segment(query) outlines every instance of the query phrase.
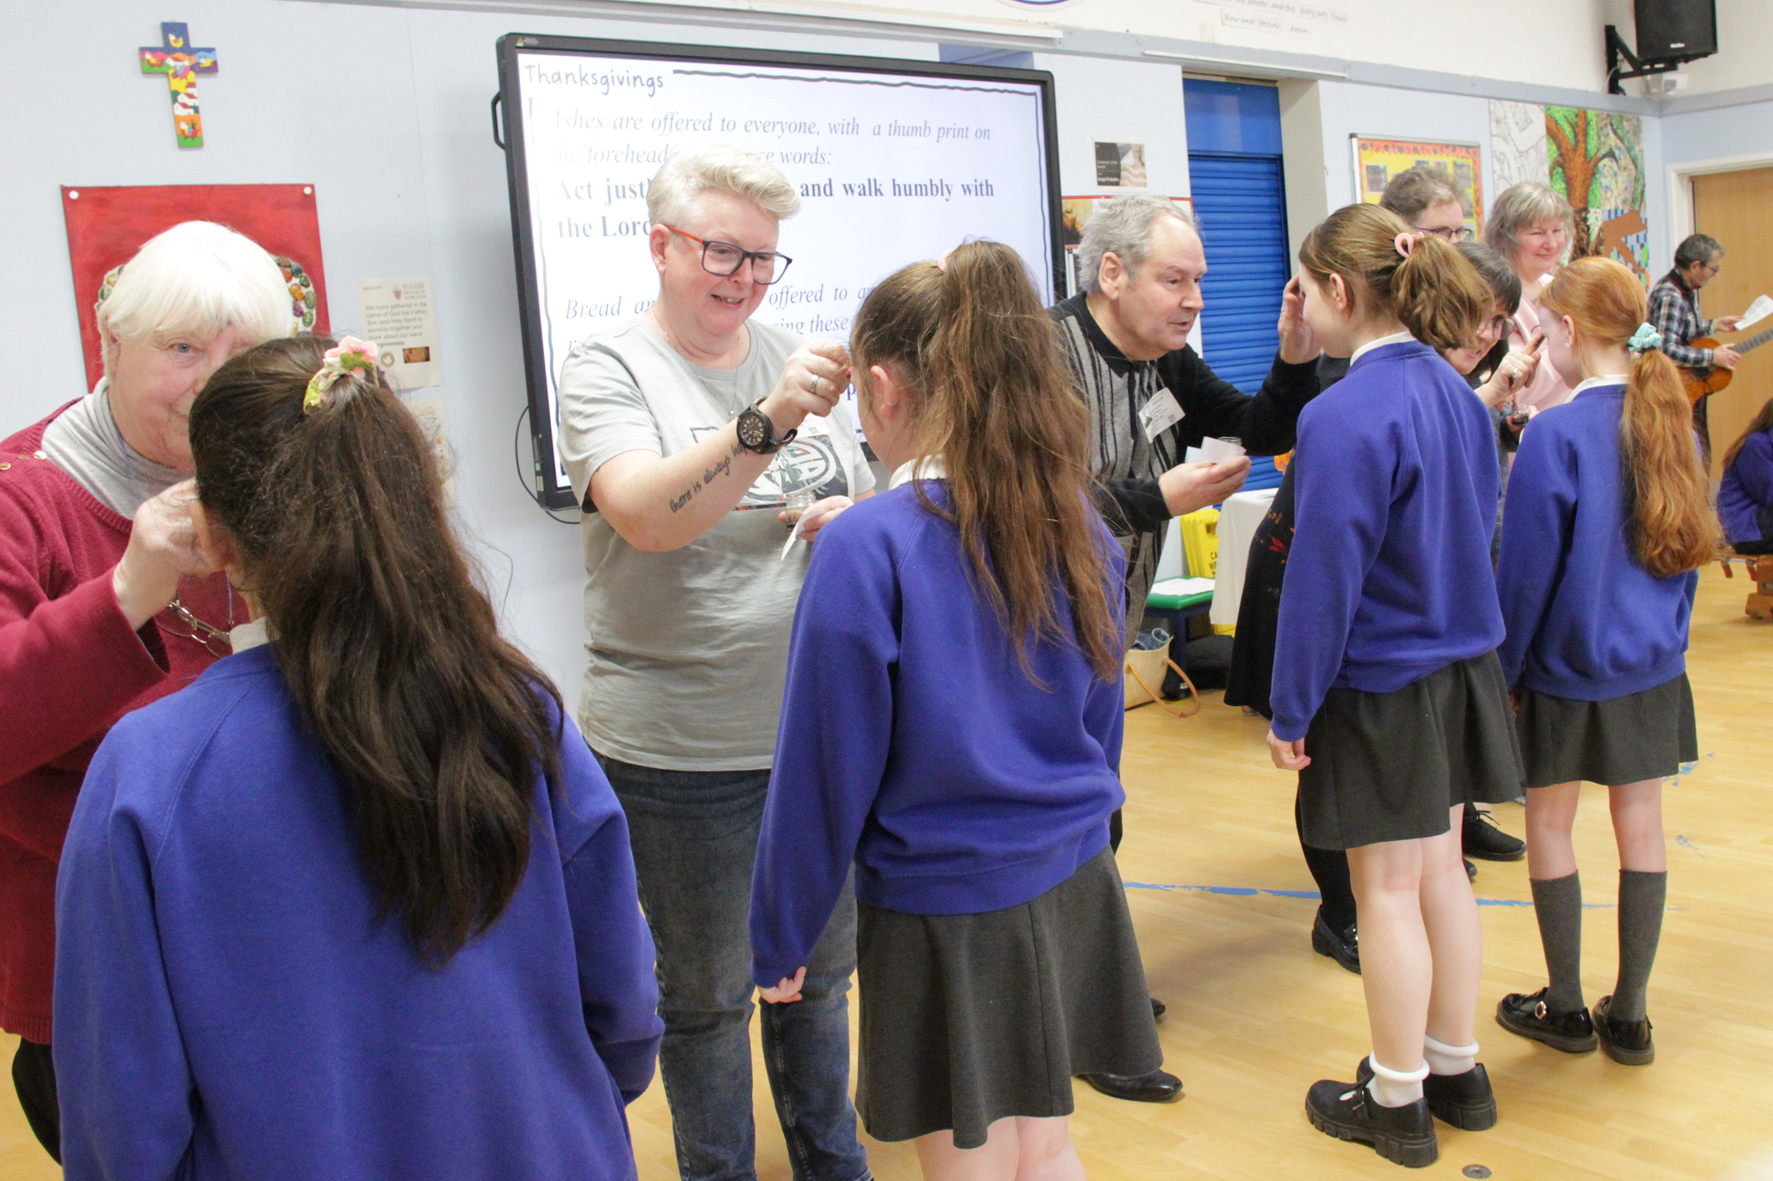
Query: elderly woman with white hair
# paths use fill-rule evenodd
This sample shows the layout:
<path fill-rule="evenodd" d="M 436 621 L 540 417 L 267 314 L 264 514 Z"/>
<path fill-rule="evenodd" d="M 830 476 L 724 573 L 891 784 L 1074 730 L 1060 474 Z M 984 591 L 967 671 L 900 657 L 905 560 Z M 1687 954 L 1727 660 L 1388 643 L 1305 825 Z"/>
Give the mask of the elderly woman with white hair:
<path fill-rule="evenodd" d="M 753 865 L 775 749 L 791 626 L 810 547 L 790 538 L 783 521 L 807 539 L 875 482 L 839 396 L 849 383 L 848 354 L 841 342 L 804 343 L 790 331 L 751 318 L 791 262 L 779 249 L 779 221 L 796 213 L 800 198 L 781 172 L 755 152 L 718 145 L 675 155 L 660 168 L 648 190 L 650 256 L 659 276 L 659 299 L 639 316 L 576 345 L 560 373 L 561 453 L 582 508 L 588 662 L 577 717 L 627 814 L 641 900 L 657 946 L 664 1037 L 659 1057 L 684 1181 L 737 1181 L 755 1176 L 749 1025 L 753 991 L 747 918 Z M 762 1041 L 769 1078 L 798 1181 L 857 1181 L 870 1175 L 849 1096 L 847 991 L 855 963 L 855 900 L 847 888 L 808 964 L 800 1003 L 763 1006 Z M 809 494 L 811 507 L 788 509 L 794 490 Z"/>
<path fill-rule="evenodd" d="M 153 238 L 127 263 L 97 313 L 106 375 L 90 395 L 0 442 L 0 1027 L 22 1038 L 12 1071 L 22 1108 L 40 1142 L 59 1161 L 59 1117 L 51 1052 L 55 887 L 60 851 L 85 771 L 98 744 L 120 716 L 184 686 L 229 648 L 228 629 L 248 617 L 223 575 L 210 573 L 196 547 L 188 511 L 192 458 L 187 432 L 189 407 L 211 372 L 235 352 L 293 331 L 292 303 L 285 279 L 272 257 L 250 240 L 217 224 L 189 221 Z"/>
<path fill-rule="evenodd" d="M 1532 182 L 1520 182 L 1505 190 L 1493 203 L 1483 240 L 1506 257 L 1521 281 L 1521 299 L 1513 320 L 1513 351 L 1531 357 L 1536 367 L 1528 381 L 1513 392 L 1512 405 L 1516 413 L 1535 413 L 1569 401 L 1572 392 L 1551 364 L 1536 364 L 1543 335 L 1538 314 L 1538 296 L 1561 264 L 1573 227 L 1573 212 L 1567 198 L 1548 187 Z M 1516 431 L 1523 419 L 1516 419 Z"/>

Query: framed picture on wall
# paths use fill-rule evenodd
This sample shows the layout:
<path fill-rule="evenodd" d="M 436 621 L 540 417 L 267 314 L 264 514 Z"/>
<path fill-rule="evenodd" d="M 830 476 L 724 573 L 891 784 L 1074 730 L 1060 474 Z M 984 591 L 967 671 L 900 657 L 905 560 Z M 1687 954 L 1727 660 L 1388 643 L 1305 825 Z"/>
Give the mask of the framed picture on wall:
<path fill-rule="evenodd" d="M 1098 203 L 1113 199 L 1111 195 L 1061 196 L 1061 239 L 1067 255 L 1068 295 L 1074 295 L 1082 290 L 1082 282 L 1078 267 L 1077 247 L 1081 244 L 1082 233 Z M 1192 214 L 1192 199 L 1188 197 L 1171 197 L 1172 201 L 1182 206 Z"/>
<path fill-rule="evenodd" d="M 1361 202 L 1377 204 L 1390 179 L 1415 165 L 1425 165 L 1440 171 L 1460 194 L 1466 224 L 1475 234 L 1481 231 L 1484 212 L 1480 151 L 1479 144 L 1366 136 L 1356 134 L 1350 137 L 1356 194 Z"/>

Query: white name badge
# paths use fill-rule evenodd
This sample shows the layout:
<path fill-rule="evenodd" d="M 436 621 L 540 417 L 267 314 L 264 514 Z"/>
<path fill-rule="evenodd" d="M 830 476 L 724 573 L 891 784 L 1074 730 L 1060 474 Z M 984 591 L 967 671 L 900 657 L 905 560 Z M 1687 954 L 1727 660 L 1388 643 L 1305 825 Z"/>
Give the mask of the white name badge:
<path fill-rule="evenodd" d="M 1184 412 L 1174 396 L 1166 387 L 1158 390 L 1139 410 L 1138 417 L 1148 441 L 1153 442 L 1167 429 L 1183 419 Z"/>

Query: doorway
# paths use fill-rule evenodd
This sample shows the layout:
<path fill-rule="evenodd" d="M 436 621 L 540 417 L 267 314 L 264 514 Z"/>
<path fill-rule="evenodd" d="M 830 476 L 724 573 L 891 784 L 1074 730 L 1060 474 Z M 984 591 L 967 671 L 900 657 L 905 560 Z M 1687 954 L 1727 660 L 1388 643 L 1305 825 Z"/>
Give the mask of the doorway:
<path fill-rule="evenodd" d="M 1757 295 L 1773 293 L 1773 223 L 1765 212 L 1773 206 L 1773 166 L 1734 171 L 1709 173 L 1691 176 L 1694 230 L 1717 239 L 1726 251 L 1721 272 L 1703 287 L 1702 308 L 1708 317 L 1742 312 Z M 1745 355 L 1729 388 L 1711 396 L 1708 414 L 1715 465 L 1759 409 L 1773 394 L 1773 347 Z M 1773 328 L 1773 320 L 1754 324 L 1746 333 L 1720 334 L 1723 343 L 1742 342 Z M 1712 480 L 1720 479 L 1722 472 L 1713 468 Z"/>

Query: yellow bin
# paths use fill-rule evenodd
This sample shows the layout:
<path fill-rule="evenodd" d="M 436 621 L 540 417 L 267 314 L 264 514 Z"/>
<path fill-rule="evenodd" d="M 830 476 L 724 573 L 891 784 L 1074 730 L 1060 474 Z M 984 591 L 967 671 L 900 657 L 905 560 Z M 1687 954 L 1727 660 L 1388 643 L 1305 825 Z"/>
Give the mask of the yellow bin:
<path fill-rule="evenodd" d="M 1188 575 L 1193 577 L 1215 578 L 1218 555 L 1217 524 L 1220 516 L 1219 509 L 1204 508 L 1180 517 L 1179 524 L 1184 546 Z"/>

